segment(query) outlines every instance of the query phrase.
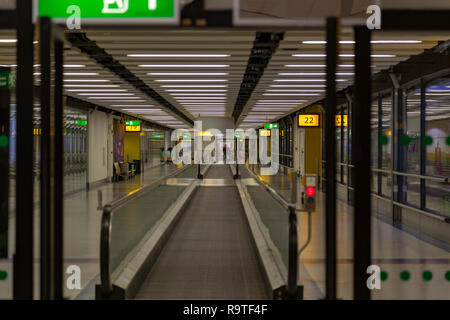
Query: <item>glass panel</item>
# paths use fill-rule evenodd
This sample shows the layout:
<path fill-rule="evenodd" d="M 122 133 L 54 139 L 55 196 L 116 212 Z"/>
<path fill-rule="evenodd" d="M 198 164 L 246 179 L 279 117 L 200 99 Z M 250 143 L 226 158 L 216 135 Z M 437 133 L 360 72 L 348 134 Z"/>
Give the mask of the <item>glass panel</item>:
<path fill-rule="evenodd" d="M 382 173 L 382 174 L 381 195 L 387 198 L 391 198 L 392 192 L 392 181 L 391 174 L 386 173 Z"/>
<path fill-rule="evenodd" d="M 406 136 L 400 139 L 400 143 L 402 143 L 406 148 L 406 172 L 420 174 L 420 104 L 421 106 L 420 97 L 420 88 L 408 92 L 406 98 Z"/>
<path fill-rule="evenodd" d="M 409 204 L 413 205 L 417 207 L 420 207 L 420 179 L 416 178 L 408 177 L 404 177 L 405 181 L 406 188 L 405 193 L 405 202 Z"/>
<path fill-rule="evenodd" d="M 383 97 L 382 102 L 382 137 L 380 141 L 382 145 L 382 169 L 389 169 L 391 166 L 391 149 L 392 133 L 391 129 L 392 119 L 392 98 L 390 94 L 389 96 Z"/>
<path fill-rule="evenodd" d="M 117 271 L 120 265 L 125 262 L 129 261 L 128 257 L 133 250 L 135 250 L 144 239 L 151 234 L 152 228 L 160 219 L 164 213 L 176 200 L 187 186 L 174 186 L 162 185 L 146 192 L 134 200 L 124 204 L 114 212 L 112 222 L 110 260 L 111 270 Z"/>
<path fill-rule="evenodd" d="M 374 193 L 378 194 L 378 174 L 377 172 L 373 172 L 372 175 L 371 188 L 371 192 Z"/>
<path fill-rule="evenodd" d="M 379 121 L 378 114 L 378 99 L 376 99 L 372 101 L 371 108 L 371 166 L 377 168 L 378 168 L 378 145 L 379 141 L 378 128 Z"/>
<path fill-rule="evenodd" d="M 450 78 L 444 78 L 427 86 L 426 98 L 427 102 L 426 113 L 426 137 L 424 142 L 426 146 L 426 173 L 430 175 L 443 176 L 450 177 L 450 89 Z"/>
<path fill-rule="evenodd" d="M 449 183 L 426 180 L 426 208 L 450 217 L 450 185 Z"/>

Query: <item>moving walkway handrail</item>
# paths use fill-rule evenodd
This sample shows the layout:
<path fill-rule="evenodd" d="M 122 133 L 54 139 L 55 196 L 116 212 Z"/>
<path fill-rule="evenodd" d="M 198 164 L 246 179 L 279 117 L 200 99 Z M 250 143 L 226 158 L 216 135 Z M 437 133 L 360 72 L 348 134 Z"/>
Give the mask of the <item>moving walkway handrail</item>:
<path fill-rule="evenodd" d="M 264 186 L 265 188 L 281 205 L 288 210 L 288 217 L 289 229 L 288 242 L 289 240 L 288 249 L 288 276 L 286 288 L 286 299 L 297 299 L 298 297 L 297 278 L 298 280 L 298 230 L 297 225 L 296 204 L 288 202 L 285 198 L 279 191 L 273 188 L 267 183 L 263 181 L 261 177 L 257 175 L 260 184 Z M 248 170 L 252 171 L 249 167 Z"/>
<path fill-rule="evenodd" d="M 138 188 L 123 197 L 112 202 L 104 206 L 101 220 L 100 241 L 100 269 L 101 291 L 104 296 L 109 296 L 113 291 L 113 287 L 111 277 L 110 255 L 111 243 L 112 220 L 115 209 L 131 200 L 136 198 L 161 184 L 165 181 L 173 176 L 178 174 L 186 169 L 187 165 L 181 168 L 176 170 L 172 173 L 157 180 L 143 187 Z"/>

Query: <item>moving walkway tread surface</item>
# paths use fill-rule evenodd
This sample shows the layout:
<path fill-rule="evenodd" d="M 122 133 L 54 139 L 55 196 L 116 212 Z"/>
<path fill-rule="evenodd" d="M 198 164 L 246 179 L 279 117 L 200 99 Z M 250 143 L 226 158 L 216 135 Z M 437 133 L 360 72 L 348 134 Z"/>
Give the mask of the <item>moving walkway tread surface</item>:
<path fill-rule="evenodd" d="M 231 171 L 228 165 L 212 165 L 210 169 L 208 171 L 205 178 L 210 179 L 233 179 L 231 172 Z"/>
<path fill-rule="evenodd" d="M 268 299 L 264 280 L 251 239 L 237 187 L 232 186 L 210 188 L 200 187 L 195 191 L 185 208 L 178 223 L 156 262 L 137 294 L 135 299 Z M 228 170 L 227 166 L 219 167 L 214 166 L 210 170 L 213 176 Z"/>

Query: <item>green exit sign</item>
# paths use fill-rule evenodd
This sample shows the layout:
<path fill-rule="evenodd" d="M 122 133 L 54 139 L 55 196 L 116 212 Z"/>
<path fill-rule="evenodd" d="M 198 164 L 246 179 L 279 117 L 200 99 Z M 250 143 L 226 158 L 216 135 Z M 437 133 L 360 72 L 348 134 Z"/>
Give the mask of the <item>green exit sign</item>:
<path fill-rule="evenodd" d="M 87 120 L 76 120 L 75 123 L 76 125 L 81 126 L 87 126 Z"/>
<path fill-rule="evenodd" d="M 140 121 L 138 120 L 129 120 L 125 122 L 125 125 L 128 126 L 140 126 Z"/>
<path fill-rule="evenodd" d="M 37 7 L 37 17 L 51 17 L 55 23 L 66 23 L 67 18 L 76 18 L 78 14 L 81 19 L 81 28 L 83 28 L 83 24 L 90 25 L 109 24 L 179 24 L 179 0 L 75 0 L 34 0 L 38 2 Z"/>
<path fill-rule="evenodd" d="M 2 68 L 0 68 L 0 88 L 4 88 L 8 89 L 10 86 L 10 69 Z"/>
<path fill-rule="evenodd" d="M 264 127 L 264 129 L 279 129 L 279 124 L 265 124 Z"/>

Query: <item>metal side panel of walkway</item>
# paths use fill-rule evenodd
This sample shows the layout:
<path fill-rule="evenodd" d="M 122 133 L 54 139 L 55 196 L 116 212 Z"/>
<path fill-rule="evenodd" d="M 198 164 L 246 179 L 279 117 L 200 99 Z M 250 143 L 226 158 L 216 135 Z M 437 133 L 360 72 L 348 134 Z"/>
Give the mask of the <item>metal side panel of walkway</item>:
<path fill-rule="evenodd" d="M 241 201 L 236 187 L 227 186 L 211 188 L 200 187 L 196 190 L 183 212 L 181 218 L 167 243 L 136 296 L 135 299 L 268 299 L 265 288 L 265 282 L 257 260 L 256 253 L 252 244 Z M 219 175 L 223 178 L 227 177 L 224 170 L 230 170 L 225 166 L 215 166 L 210 171 L 210 175 Z"/>

